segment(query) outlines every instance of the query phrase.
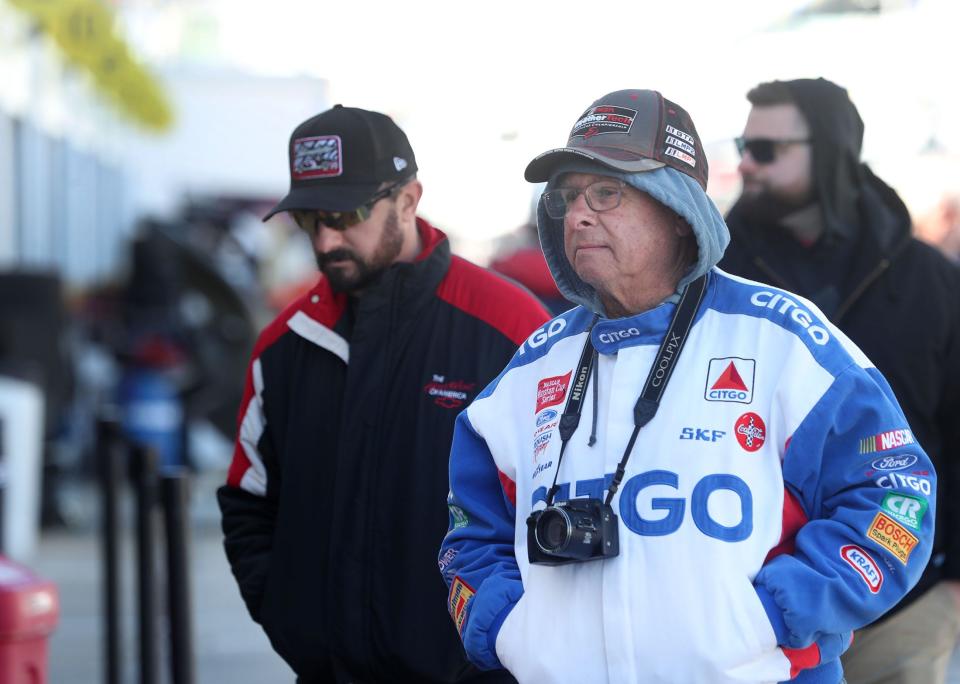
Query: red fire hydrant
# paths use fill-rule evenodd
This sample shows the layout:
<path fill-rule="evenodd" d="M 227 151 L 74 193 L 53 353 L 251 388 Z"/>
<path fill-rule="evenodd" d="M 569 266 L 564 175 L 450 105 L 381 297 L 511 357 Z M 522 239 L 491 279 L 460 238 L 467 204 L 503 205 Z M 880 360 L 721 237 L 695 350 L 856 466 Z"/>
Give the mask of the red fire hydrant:
<path fill-rule="evenodd" d="M 47 663 L 48 637 L 54 630 L 59 616 L 59 600 L 56 585 L 38 577 L 25 567 L 0 555 L 0 684 L 45 684 L 47 680 Z"/>

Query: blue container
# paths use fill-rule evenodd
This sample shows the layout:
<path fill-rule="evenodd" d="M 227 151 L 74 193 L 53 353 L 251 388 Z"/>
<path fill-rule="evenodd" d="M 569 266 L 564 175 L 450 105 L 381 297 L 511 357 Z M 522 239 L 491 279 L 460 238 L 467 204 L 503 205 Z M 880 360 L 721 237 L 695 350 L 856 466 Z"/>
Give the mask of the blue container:
<path fill-rule="evenodd" d="M 120 383 L 118 400 L 122 411 L 122 424 L 125 434 L 131 441 L 152 449 L 157 453 L 160 470 L 182 466 L 184 461 L 183 447 L 184 441 L 184 410 L 175 385 L 165 372 L 154 368 L 130 367 L 125 371 Z"/>

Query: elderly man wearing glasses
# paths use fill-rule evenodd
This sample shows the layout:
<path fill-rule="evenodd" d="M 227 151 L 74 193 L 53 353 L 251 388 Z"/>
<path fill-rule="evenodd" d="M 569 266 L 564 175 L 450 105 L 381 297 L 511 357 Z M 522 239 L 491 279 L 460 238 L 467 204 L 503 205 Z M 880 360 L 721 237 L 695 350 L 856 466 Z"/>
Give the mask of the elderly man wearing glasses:
<path fill-rule="evenodd" d="M 527 181 L 549 181 L 540 203 L 538 225 L 544 254 L 563 295 L 579 305 L 531 335 L 501 375 L 458 417 L 451 457 L 451 525 L 440 552 L 441 571 L 450 588 L 448 607 L 471 660 L 482 668 L 506 667 L 522 682 L 762 683 L 791 680 L 837 684 L 843 679 L 839 658 L 853 631 L 889 610 L 915 584 L 930 554 L 934 524 L 935 473 L 885 381 L 868 359 L 807 300 L 783 290 L 728 275 L 714 267 L 728 242 L 727 226 L 706 194 L 707 161 L 693 121 L 681 107 L 652 90 L 623 90 L 599 98 L 576 120 L 566 146 L 543 153 L 527 165 Z"/>
<path fill-rule="evenodd" d="M 540 304 L 522 289 L 453 255 L 445 235 L 415 214 L 422 194 L 414 153 L 403 131 L 382 113 L 337 106 L 302 123 L 292 133 L 289 150 L 291 192 L 269 213 L 290 212 L 312 241 L 321 275 L 313 289 L 279 315 L 263 332 L 253 352 L 242 406 L 234 459 L 219 497 L 227 556 L 249 612 L 302 682 L 513 682 L 506 672 L 483 673 L 470 666 L 444 609 L 445 590 L 436 573 L 436 549 L 447 527 L 448 457 L 455 416 L 505 365 L 516 348 L 548 316 Z"/>
<path fill-rule="evenodd" d="M 860 160 L 864 125 L 846 90 L 822 78 L 762 83 L 747 93 L 752 106 L 739 144 L 743 193 L 727 218 L 733 240 L 720 265 L 729 272 L 791 290 L 808 298 L 869 357 L 888 380 L 906 416 L 913 436 L 923 445 L 940 475 L 937 499 L 941 502 L 932 559 L 913 591 L 886 617 L 860 632 L 843 660 L 849 684 L 942 683 L 960 628 L 960 508 L 954 504 L 960 485 L 960 271 L 942 255 L 912 236 L 910 215 L 900 198 Z M 891 486 L 895 479 L 916 474 L 910 469 L 885 478 L 879 472 L 875 479 L 879 487 Z M 928 497 L 921 480 L 907 480 L 911 496 Z"/>

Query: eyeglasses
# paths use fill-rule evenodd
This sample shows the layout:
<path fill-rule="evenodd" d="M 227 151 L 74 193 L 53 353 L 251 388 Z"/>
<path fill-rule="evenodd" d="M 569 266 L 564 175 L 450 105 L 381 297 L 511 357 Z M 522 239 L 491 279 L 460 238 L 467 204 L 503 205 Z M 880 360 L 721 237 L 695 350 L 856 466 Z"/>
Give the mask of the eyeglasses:
<path fill-rule="evenodd" d="M 404 185 L 406 181 L 399 181 L 379 191 L 373 195 L 361 206 L 351 211 L 338 212 L 319 210 L 294 210 L 292 214 L 295 221 L 300 228 L 312 235 L 316 235 L 320 225 L 339 231 L 343 231 L 368 219 L 375 204 L 382 199 L 390 197 Z"/>
<path fill-rule="evenodd" d="M 811 142 L 809 139 L 783 139 L 755 138 L 749 139 L 738 136 L 735 140 L 736 147 L 741 157 L 743 156 L 745 150 L 749 152 L 753 160 L 757 163 L 762 165 L 769 164 L 775 161 L 778 150 L 785 146 L 793 144 L 807 144 Z"/>
<path fill-rule="evenodd" d="M 569 206 L 575 202 L 577 197 L 582 193 L 589 208 L 597 213 L 614 209 L 620 205 L 625 185 L 622 180 L 612 179 L 597 181 L 583 188 L 557 188 L 542 194 L 547 215 L 554 219 L 562 219 L 566 216 Z"/>

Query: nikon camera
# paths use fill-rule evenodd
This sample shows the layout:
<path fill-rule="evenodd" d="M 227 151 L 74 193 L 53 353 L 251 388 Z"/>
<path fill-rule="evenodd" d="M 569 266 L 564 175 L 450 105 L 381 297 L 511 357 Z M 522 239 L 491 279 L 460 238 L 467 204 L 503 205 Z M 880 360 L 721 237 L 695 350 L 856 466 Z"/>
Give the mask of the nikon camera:
<path fill-rule="evenodd" d="M 597 499 L 587 497 L 558 502 L 540 511 L 533 511 L 527 519 L 528 532 L 527 536 L 528 556 L 530 564 L 549 565 L 559 565 L 590 560 L 615 557 L 619 554 L 618 531 L 618 519 L 610 506 Z"/>

